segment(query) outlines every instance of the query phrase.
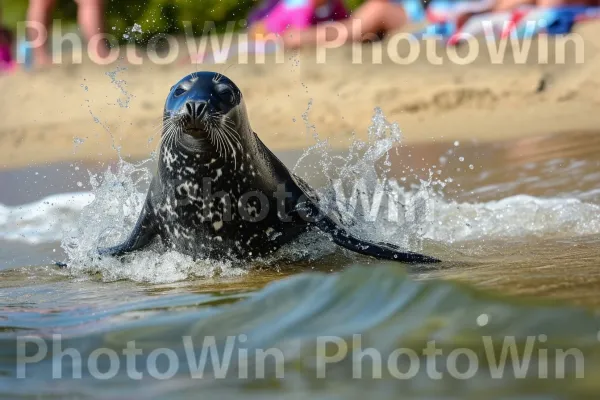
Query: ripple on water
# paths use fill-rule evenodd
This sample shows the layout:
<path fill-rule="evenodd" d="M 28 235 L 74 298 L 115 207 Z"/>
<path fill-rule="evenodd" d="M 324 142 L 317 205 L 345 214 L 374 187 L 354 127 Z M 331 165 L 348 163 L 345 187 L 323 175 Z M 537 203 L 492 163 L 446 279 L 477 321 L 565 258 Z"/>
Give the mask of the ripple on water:
<path fill-rule="evenodd" d="M 600 366 L 600 348 L 598 344 L 599 316 L 577 308 L 519 302 L 490 296 L 463 286 L 444 282 L 418 282 L 410 279 L 397 265 L 388 264 L 377 267 L 354 267 L 336 274 L 302 274 L 274 283 L 250 295 L 224 295 L 220 305 L 214 296 L 169 295 L 138 302 L 122 302 L 108 307 L 61 310 L 46 316 L 57 325 L 54 331 L 63 334 L 62 346 L 78 348 L 85 360 L 94 349 L 101 347 L 121 351 L 132 339 L 143 354 L 136 359 L 142 367 L 153 349 L 167 347 L 178 361 L 175 375 L 169 381 L 159 381 L 146 375 L 142 382 L 130 379 L 124 366 L 111 381 L 103 382 L 93 379 L 84 364 L 81 379 L 64 379 L 59 386 L 51 377 L 50 357 L 30 366 L 27 372 L 29 385 L 21 385 L 16 380 L 4 381 L 0 390 L 5 395 L 90 395 L 109 398 L 153 398 L 157 397 L 184 398 L 200 390 L 206 395 L 258 395 L 262 398 L 277 398 L 286 393 L 326 399 L 332 391 L 389 398 L 401 391 L 411 398 L 428 398 L 440 395 L 487 397 L 492 394 L 509 396 L 521 393 L 571 395 L 597 393 L 598 381 L 575 379 L 576 363 L 566 364 L 565 379 L 539 378 L 537 366 L 527 369 L 523 377 L 514 376 L 520 372 L 507 366 L 502 379 L 495 377 L 493 357 L 499 357 L 503 346 L 514 342 L 521 351 L 533 340 L 539 340 L 532 348 L 536 353 L 542 340 L 552 369 L 557 359 L 555 350 L 578 349 L 585 357 L 585 373 L 597 373 Z M 219 375 L 218 366 L 208 363 L 201 379 L 190 379 L 190 365 L 187 357 L 199 357 L 203 342 L 209 344 L 213 340 L 217 354 L 238 354 L 242 349 L 252 362 L 246 371 L 244 359 L 232 358 L 224 376 Z M 371 361 L 362 363 L 364 380 L 353 379 L 356 363 L 351 350 L 375 348 L 385 362 L 389 360 L 395 350 L 414 351 L 417 362 L 408 358 L 396 359 L 398 370 L 383 363 L 382 379 L 371 380 L 372 366 Z M 16 353 L 14 333 L 0 333 L 0 372 L 14 378 Z M 456 379 L 445 367 L 455 361 L 456 349 L 480 360 L 471 380 Z M 437 360 L 441 379 L 430 379 L 422 352 L 433 340 L 440 353 Z M 267 359 L 265 366 L 266 379 L 258 379 L 253 357 L 259 349 L 275 351 L 283 356 Z M 25 312 L 14 312 L 1 325 L 34 326 Z M 340 345 L 349 349 L 346 356 L 321 368 L 319 360 L 338 351 Z M 411 379 L 399 379 L 395 373 L 411 367 L 410 361 L 421 365 Z M 168 370 L 168 357 L 157 359 L 159 371 Z M 66 356 L 63 373 L 69 376 L 72 365 Z M 468 365 L 460 361 L 458 367 L 463 373 Z M 284 371 L 284 379 L 276 379 L 278 371 Z M 325 373 L 328 379 L 318 379 L 318 373 Z M 319 344 L 327 343 L 328 354 Z M 248 378 L 239 379 L 241 373 L 248 373 Z M 535 354 L 532 363 L 540 361 Z"/>

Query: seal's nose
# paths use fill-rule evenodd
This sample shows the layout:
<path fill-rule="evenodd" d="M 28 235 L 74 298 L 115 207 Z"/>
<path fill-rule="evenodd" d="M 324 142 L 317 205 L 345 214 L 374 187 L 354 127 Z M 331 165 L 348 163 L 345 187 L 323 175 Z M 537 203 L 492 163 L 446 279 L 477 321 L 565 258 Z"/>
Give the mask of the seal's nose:
<path fill-rule="evenodd" d="M 186 113 L 190 116 L 193 121 L 198 121 L 202 119 L 207 109 L 207 101 L 193 101 L 191 102 L 187 102 L 185 106 L 186 110 Z"/>

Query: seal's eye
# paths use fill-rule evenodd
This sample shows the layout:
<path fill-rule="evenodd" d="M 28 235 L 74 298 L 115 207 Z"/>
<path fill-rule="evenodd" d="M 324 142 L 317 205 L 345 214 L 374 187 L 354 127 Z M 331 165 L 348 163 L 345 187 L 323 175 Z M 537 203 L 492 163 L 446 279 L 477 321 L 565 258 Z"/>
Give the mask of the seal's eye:
<path fill-rule="evenodd" d="M 176 88 L 174 94 L 175 97 L 179 97 L 180 96 L 186 92 L 186 89 L 181 86 L 180 86 Z"/>
<path fill-rule="evenodd" d="M 217 88 L 217 92 L 220 98 L 226 103 L 230 105 L 234 105 L 236 102 L 236 98 L 235 94 L 231 88 L 229 86 L 225 85 L 219 85 Z"/>

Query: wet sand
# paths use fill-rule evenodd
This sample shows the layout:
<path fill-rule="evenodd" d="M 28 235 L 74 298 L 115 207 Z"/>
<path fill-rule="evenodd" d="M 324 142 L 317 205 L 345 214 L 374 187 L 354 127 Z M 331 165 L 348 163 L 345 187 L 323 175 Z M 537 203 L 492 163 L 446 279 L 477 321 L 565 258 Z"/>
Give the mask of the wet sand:
<path fill-rule="evenodd" d="M 533 51 L 525 64 L 516 66 L 510 47 L 503 65 L 492 64 L 486 55 L 467 66 L 455 65 L 446 56 L 441 66 L 432 65 L 424 55 L 411 65 L 399 65 L 384 56 L 381 64 L 373 64 L 366 55 L 381 44 L 363 45 L 363 64 L 352 64 L 353 48 L 349 46 L 327 51 L 327 63 L 317 64 L 314 50 L 286 54 L 283 64 L 274 63 L 271 56 L 264 65 L 238 65 L 233 59 L 225 65 L 178 63 L 162 67 L 147 62 L 141 66 L 123 64 L 103 67 L 90 64 L 57 66 L 33 73 L 21 72 L 0 79 L 0 168 L 6 169 L 51 162 L 78 160 L 114 160 L 119 146 L 124 158 L 146 158 L 158 143 L 163 102 L 172 84 L 185 75 L 198 69 L 224 72 L 239 84 L 243 92 L 253 127 L 268 146 L 276 150 L 299 149 L 314 144 L 313 132 L 317 132 L 321 138 L 329 138 L 334 146 L 346 147 L 354 132 L 360 138 L 366 137 L 375 106 L 381 107 L 388 120 L 398 122 L 408 143 L 435 141 L 473 140 L 492 141 L 551 133 L 597 131 L 600 127 L 600 76 L 597 72 L 600 66 L 600 24 L 588 23 L 579 27 L 576 33 L 583 38 L 585 52 L 584 63 L 575 63 L 574 53 L 567 51 L 566 64 L 555 64 L 555 54 L 550 51 L 548 64 L 539 64 L 537 52 Z M 315 129 L 308 129 L 303 115 Z"/>

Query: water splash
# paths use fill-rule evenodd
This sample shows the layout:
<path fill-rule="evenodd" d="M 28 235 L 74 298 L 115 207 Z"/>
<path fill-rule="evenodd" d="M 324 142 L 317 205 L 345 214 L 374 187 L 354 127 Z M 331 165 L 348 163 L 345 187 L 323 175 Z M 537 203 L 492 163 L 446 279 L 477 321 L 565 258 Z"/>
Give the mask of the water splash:
<path fill-rule="evenodd" d="M 398 124 L 387 121 L 381 109 L 376 108 L 366 141 L 354 139 L 347 152 L 336 156 L 328 141 L 322 140 L 315 134 L 316 144 L 305 151 L 293 169 L 309 182 L 317 180 L 326 183 L 316 189 L 320 197 L 321 206 L 336 214 L 355 235 L 373 240 L 389 242 L 414 251 L 421 251 L 426 242 L 437 242 L 446 245 L 463 241 L 525 237 L 554 237 L 576 236 L 600 233 L 600 206 L 574 198 L 539 198 L 523 195 L 512 196 L 499 201 L 480 203 L 459 203 L 445 199 L 443 190 L 448 182 L 452 182 L 452 178 L 441 180 L 436 177 L 440 171 L 435 167 L 429 171 L 428 178 L 409 188 L 402 187 L 395 179 L 387 178 L 390 171 L 390 150 L 401 145 L 402 135 Z M 451 154 L 461 145 L 457 140 L 447 154 Z"/>
<path fill-rule="evenodd" d="M 134 23 L 135 24 L 131 27 L 127 28 L 125 33 L 122 35 L 123 39 L 127 40 L 131 43 L 135 41 L 136 40 L 138 36 L 143 34 L 142 28 L 140 24 Z"/>
<path fill-rule="evenodd" d="M 78 137 L 74 137 L 73 140 L 73 149 L 74 153 L 77 152 L 77 151 L 81 145 L 85 143 L 86 139 L 85 139 Z"/>
<path fill-rule="evenodd" d="M 62 244 L 70 260 L 77 262 L 77 260 L 89 260 L 98 246 L 106 246 L 124 240 L 127 234 L 126 230 L 133 227 L 143 203 L 144 195 L 138 191 L 136 185 L 140 183 L 149 181 L 150 175 L 147 169 L 142 165 L 131 164 L 121 160 L 114 171 L 109 167 L 103 174 L 90 174 L 90 181 L 94 200 L 82 210 L 77 227 L 65 233 Z"/>
<path fill-rule="evenodd" d="M 134 23 L 133 27 L 131 27 L 131 32 L 134 33 L 138 33 L 142 34 L 143 32 L 140 24 Z"/>
<path fill-rule="evenodd" d="M 430 177 L 429 181 L 422 181 L 420 186 L 409 190 L 402 189 L 395 180 L 388 179 L 391 165 L 390 152 L 394 147 L 401 144 L 402 134 L 398 124 L 388 122 L 380 108 L 376 107 L 366 142 L 355 137 L 346 154 L 336 156 L 327 140 L 322 140 L 315 134 L 316 144 L 306 150 L 297 163 L 293 170 L 309 181 L 317 179 L 328 183 L 324 186 L 316 189 L 319 195 L 321 207 L 334 214 L 357 236 L 373 240 L 389 242 L 415 250 L 422 249 L 422 240 L 432 219 L 432 211 L 428 204 L 439 195 L 433 188 L 436 184 L 441 186 Z M 319 160 L 316 164 L 310 165 L 313 159 Z M 307 117 L 303 116 L 308 127 Z"/>
<path fill-rule="evenodd" d="M 366 142 L 355 139 L 345 154 L 333 152 L 328 141 L 320 139 L 313 129 L 316 143 L 302 154 L 294 170 L 314 187 L 320 198 L 321 205 L 332 213 L 357 236 L 372 240 L 393 243 L 414 251 L 437 244 L 444 248 L 464 241 L 529 237 L 570 237 L 600 233 L 600 206 L 589 202 L 584 198 L 541 198 L 519 195 L 496 201 L 476 203 L 458 203 L 444 199 L 445 181 L 438 180 L 436 171 L 430 171 L 428 178 L 409 188 L 388 177 L 390 170 L 390 151 L 401 144 L 401 132 L 397 124 L 388 122 L 380 109 L 376 109 Z M 153 159 L 137 165 L 120 160 L 116 168 L 90 175 L 91 193 L 61 195 L 47 198 L 36 203 L 15 207 L 0 206 L 0 239 L 42 243 L 61 239 L 69 259 L 70 271 L 75 274 L 99 274 L 105 280 L 127 279 L 149 282 L 171 282 L 194 277 L 233 276 L 244 274 L 245 270 L 236 265 L 210 260 L 194 261 L 189 257 L 162 249 L 158 243 L 121 261 L 108 258 L 98 260 L 96 248 L 113 245 L 124 240 L 135 224 L 144 200 L 147 186 L 151 178 L 149 167 Z M 336 247 L 317 233 L 306 235 L 284 247 L 275 255 L 259 262 L 273 265 L 283 260 L 315 260 L 336 251 Z"/>
<path fill-rule="evenodd" d="M 178 281 L 193 277 L 234 276 L 245 273 L 242 269 L 233 267 L 231 263 L 208 260 L 195 261 L 190 257 L 171 251 L 167 251 L 157 242 L 147 249 L 128 256 L 121 260 L 108 257 L 98 258 L 97 249 L 117 244 L 125 240 L 135 225 L 145 199 L 145 192 L 139 189 L 148 185 L 152 177 L 146 161 L 136 165 L 120 160 L 114 170 L 110 168 L 99 174 L 90 174 L 90 182 L 94 199 L 82 209 L 77 223 L 65 232 L 61 244 L 68 257 L 70 272 L 74 274 L 99 274 L 102 280 L 111 281 L 126 279 L 142 282 L 162 283 Z"/>
<path fill-rule="evenodd" d="M 105 73 L 111 79 L 111 83 L 115 85 L 120 91 L 123 96 L 117 99 L 117 104 L 122 108 L 129 108 L 129 104 L 133 97 L 133 94 L 129 93 L 126 89 L 127 82 L 123 79 L 118 79 L 117 76 L 120 72 L 126 71 L 128 69 L 125 67 L 118 67 L 113 71 L 109 71 Z"/>

